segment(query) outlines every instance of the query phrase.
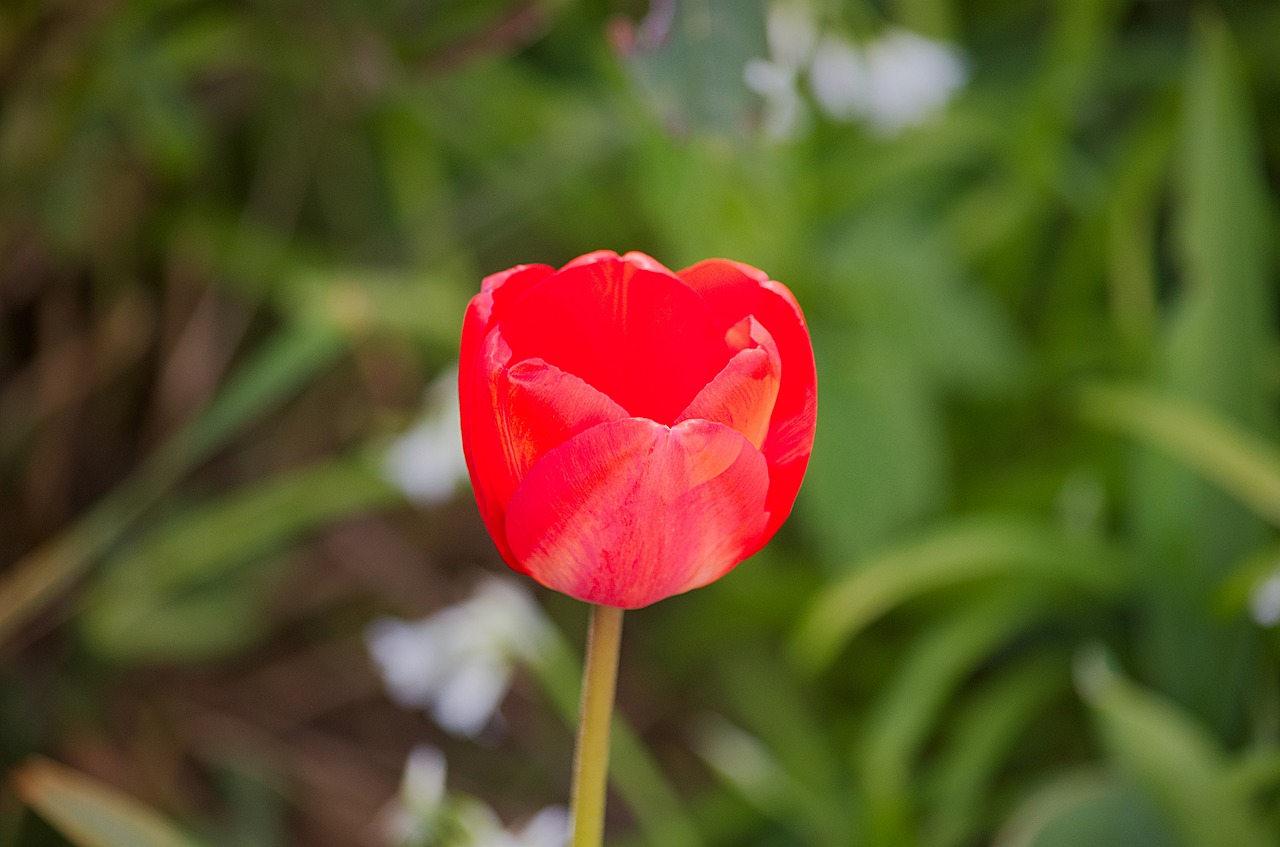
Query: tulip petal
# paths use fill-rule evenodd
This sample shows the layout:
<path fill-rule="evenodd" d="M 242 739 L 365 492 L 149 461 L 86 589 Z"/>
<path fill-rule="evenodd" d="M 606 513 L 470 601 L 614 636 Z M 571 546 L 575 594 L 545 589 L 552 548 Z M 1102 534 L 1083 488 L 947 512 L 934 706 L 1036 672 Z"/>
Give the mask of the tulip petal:
<path fill-rule="evenodd" d="M 464 317 L 459 360 L 459 387 L 460 409 L 465 452 L 470 466 L 471 451 L 467 442 L 470 425 L 472 388 L 471 384 L 475 361 L 489 328 L 496 316 L 500 316 L 509 304 L 555 271 L 549 265 L 518 265 L 501 273 L 488 276 L 483 280 L 481 292 L 471 299 Z"/>
<path fill-rule="evenodd" d="M 728 334 L 731 345 L 737 336 L 745 336 L 745 342 L 734 345 L 746 347 L 733 356 L 720 373 L 704 387 L 680 416 L 679 420 L 702 419 L 725 424 L 743 435 L 759 450 L 765 441 L 779 388 L 782 363 L 772 338 L 753 318 L 748 317 L 732 328 Z"/>
<path fill-rule="evenodd" d="M 769 528 L 766 535 L 771 535 L 789 514 L 811 454 L 816 418 L 816 372 L 812 348 L 801 310 L 789 291 L 755 268 L 729 260 L 711 259 L 679 271 L 677 275 L 704 298 L 722 327 L 727 329 L 749 315 L 759 321 L 773 338 L 784 366 L 781 380 L 769 427 L 769 433 L 762 448 L 771 468 L 771 482 L 769 494 Z"/>
<path fill-rule="evenodd" d="M 534 466 L 510 502 L 505 518 L 506 538 L 525 572 L 549 587 L 588 602 L 626 608 L 637 608 L 717 579 L 760 546 L 766 522 L 765 503 L 769 473 L 763 456 L 739 433 L 721 424 L 692 419 L 669 428 L 646 419 L 628 418 L 591 427 L 546 455 Z"/>
<path fill-rule="evenodd" d="M 577 377 L 538 359 L 525 360 L 510 366 L 511 352 L 499 331 L 493 331 L 487 339 L 476 366 L 470 436 L 473 485 L 481 501 L 485 519 L 495 537 L 501 536 L 503 512 L 519 485 L 540 457 L 575 435 L 598 424 L 627 417 L 627 413 L 613 401 Z"/>
<path fill-rule="evenodd" d="M 578 376 L 612 398 L 632 415 L 670 425 L 701 389 L 721 371 L 732 353 L 704 300 L 673 274 L 655 269 L 657 262 L 595 253 L 593 262 L 572 263 L 527 292 L 502 320 L 503 333 L 511 347 L 515 361 L 537 357 Z"/>
<path fill-rule="evenodd" d="M 560 268 L 561 271 L 580 266 L 593 264 L 603 261 L 616 261 L 620 260 L 634 267 L 671 275 L 671 271 L 651 256 L 638 251 L 631 251 L 621 256 L 614 251 L 605 249 L 595 251 L 580 256 L 572 260 Z"/>

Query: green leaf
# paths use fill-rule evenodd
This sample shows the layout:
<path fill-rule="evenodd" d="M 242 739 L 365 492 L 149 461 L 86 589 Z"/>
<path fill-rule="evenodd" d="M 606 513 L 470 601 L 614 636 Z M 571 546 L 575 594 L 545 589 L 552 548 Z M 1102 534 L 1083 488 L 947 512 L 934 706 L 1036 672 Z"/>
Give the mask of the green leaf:
<path fill-rule="evenodd" d="M 1107 667 L 1105 657 L 1092 654 L 1081 659 L 1078 676 L 1085 698 L 1095 710 L 1099 729 L 1112 760 L 1149 794 L 1186 842 L 1200 847 L 1256 847 L 1272 843 L 1248 795 L 1242 791 L 1221 748 L 1205 727 L 1169 699 L 1125 680 Z"/>
<path fill-rule="evenodd" d="M 1273 525 L 1280 526 L 1280 450 L 1270 441 L 1204 406 L 1137 387 L 1095 386 L 1083 392 L 1081 398 L 1082 415 L 1094 423 L 1136 438 L 1145 445 L 1159 449 L 1210 481 Z"/>
<path fill-rule="evenodd" d="M 1271 221 L 1254 119 L 1237 52 L 1223 22 L 1208 14 L 1197 27 L 1187 76 L 1176 173 L 1175 238 L 1179 277 L 1160 342 L 1155 379 L 1160 394 L 1264 435 L 1273 427 L 1273 389 L 1267 366 L 1275 344 Z M 1252 671 L 1248 660 L 1256 635 L 1242 622 L 1216 620 L 1209 602 L 1225 573 L 1264 542 L 1267 528 L 1253 514 L 1203 479 L 1184 462 L 1144 446 L 1136 456 L 1130 493 L 1131 521 L 1145 586 L 1137 616 L 1138 675 L 1192 710 L 1227 739 L 1243 740 L 1246 693 Z M 1166 449 L 1172 445 L 1206 463 L 1204 467 L 1248 497 L 1254 508 L 1271 499 L 1269 460 L 1252 469 L 1246 464 L 1261 453 L 1248 438 L 1229 437 L 1209 418 L 1164 410 L 1156 422 L 1141 424 L 1148 433 L 1156 427 Z"/>
<path fill-rule="evenodd" d="M 924 633 L 910 646 L 894 675 L 869 713 L 858 758 L 860 777 L 868 796 L 873 844 L 907 844 L 913 841 L 913 786 L 917 762 L 925 744 L 945 712 L 946 702 L 970 673 L 1000 645 L 1042 613 L 1042 603 L 1019 592 L 990 592 Z"/>
<path fill-rule="evenodd" d="M 827 665 L 860 630 L 887 611 L 915 597 L 940 588 L 991 577 L 1036 577 L 1062 583 L 1092 594 L 1109 595 L 1123 586 L 1127 575 L 1114 553 L 1089 542 L 1062 537 L 1059 533 L 1025 522 L 989 519 L 956 524 L 866 560 L 853 573 L 821 591 L 801 621 L 792 644 L 800 661 L 813 669 Z"/>
<path fill-rule="evenodd" d="M 991 812 L 994 779 L 1041 712 L 1062 694 L 1070 680 L 1062 657 L 1040 656 L 1012 667 L 982 684 L 955 709 L 954 724 L 946 731 L 936 758 L 929 768 L 926 807 L 930 810 L 923 841 L 931 847 L 953 847 L 972 842 Z"/>
<path fill-rule="evenodd" d="M 1133 785 L 1106 774 L 1084 771 L 1060 777 L 1033 792 L 1019 807 L 1003 828 L 994 843 L 994 847 L 1172 847 L 1182 847 L 1147 797 Z"/>
<path fill-rule="evenodd" d="M 14 784 L 20 797 L 77 847 L 195 847 L 196 843 L 188 838 L 153 810 L 121 792 L 97 780 L 43 758 L 27 760 L 13 774 Z"/>
<path fill-rule="evenodd" d="M 848 833 L 853 824 L 843 766 L 829 730 L 819 719 L 811 706 L 812 694 L 806 691 L 786 662 L 762 649 L 729 656 L 719 666 L 728 702 L 733 703 L 733 716 L 741 721 L 747 732 L 759 739 L 783 773 L 781 784 L 789 788 L 775 811 L 783 816 L 785 822 L 803 832 L 805 844 L 841 846 L 848 843 Z"/>
<path fill-rule="evenodd" d="M 262 414 L 293 394 L 336 360 L 346 349 L 346 338 L 334 322 L 300 322 L 285 327 L 234 372 L 205 410 L 146 464 L 146 470 L 167 482 L 183 474 L 205 459 Z M 150 487 L 155 488 L 159 482 L 150 482 Z"/>
<path fill-rule="evenodd" d="M 799 499 L 803 514 L 820 528 L 828 560 L 843 563 L 852 556 L 875 549 L 890 533 L 939 509 L 946 491 L 945 433 L 931 386 L 901 353 L 877 339 L 860 338 L 855 344 L 821 334 L 815 339 L 822 391 L 813 461 Z"/>
<path fill-rule="evenodd" d="M 1199 26 L 1188 80 L 1182 134 L 1177 231 L 1183 281 L 1178 307 L 1169 330 L 1166 377 L 1172 390 L 1256 427 L 1269 418 L 1267 361 L 1275 340 L 1273 325 L 1275 294 L 1271 272 L 1273 238 L 1256 121 L 1252 114 L 1239 58 L 1227 28 L 1219 18 L 1206 16 Z"/>
<path fill-rule="evenodd" d="M 1107 208 L 1106 267 L 1110 312 L 1113 327 L 1131 357 L 1139 361 L 1151 353 L 1157 313 L 1158 283 L 1155 251 L 1151 248 L 1156 238 L 1158 218 L 1163 199 L 1164 178 L 1176 138 L 1176 125 L 1174 111 L 1160 102 L 1129 136 L 1109 179 L 1112 186 Z"/>
<path fill-rule="evenodd" d="M 355 267 L 327 269 L 298 273 L 283 293 L 282 302 L 290 312 L 306 316 L 320 326 L 341 326 L 352 336 L 359 337 L 376 332 L 390 334 L 448 350 L 455 355 L 461 327 L 461 316 L 466 310 L 468 297 L 461 295 L 460 273 L 450 273 L 438 262 L 431 273 L 407 273 Z M 473 282 L 478 292 L 478 278 Z"/>
<path fill-rule="evenodd" d="M 692 730 L 694 750 L 723 783 L 740 795 L 758 812 L 776 820 L 785 821 L 804 805 L 805 792 L 794 781 L 766 744 L 761 740 L 717 715 L 704 715 L 697 720 Z"/>
<path fill-rule="evenodd" d="M 86 592 L 82 622 L 90 646 L 104 656 L 127 661 L 168 661 L 207 658 L 242 646 L 260 635 L 262 590 L 267 572 L 260 565 L 261 560 L 301 535 L 329 521 L 399 500 L 400 493 L 383 479 L 367 459 L 327 462 L 270 479 L 177 513 L 106 562 L 99 578 Z"/>

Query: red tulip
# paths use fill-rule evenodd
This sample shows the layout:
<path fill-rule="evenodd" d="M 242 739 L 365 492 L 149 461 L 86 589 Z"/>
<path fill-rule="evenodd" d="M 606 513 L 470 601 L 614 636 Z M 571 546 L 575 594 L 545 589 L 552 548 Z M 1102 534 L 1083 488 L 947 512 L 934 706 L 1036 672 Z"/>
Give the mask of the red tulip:
<path fill-rule="evenodd" d="M 459 384 L 463 443 L 473 487 L 485 524 L 508 565 L 553 589 L 594 604 L 634 609 L 714 581 L 766 544 L 790 512 L 811 453 L 815 425 L 816 383 L 813 353 L 802 312 L 789 290 L 752 267 L 725 260 L 707 260 L 674 274 L 646 254 L 602 251 L 582 256 L 557 270 L 545 265 L 522 265 L 487 278 L 467 309 L 462 336 Z"/>

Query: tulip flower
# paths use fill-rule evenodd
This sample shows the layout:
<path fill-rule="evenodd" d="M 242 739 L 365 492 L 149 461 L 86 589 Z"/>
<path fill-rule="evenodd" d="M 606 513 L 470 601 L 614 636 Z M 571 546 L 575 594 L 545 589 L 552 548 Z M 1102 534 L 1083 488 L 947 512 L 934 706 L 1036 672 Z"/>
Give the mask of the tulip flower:
<path fill-rule="evenodd" d="M 646 254 L 602 251 L 581 256 L 557 270 L 545 265 L 522 265 L 487 278 L 465 314 L 459 368 L 460 417 L 465 458 L 483 520 L 507 564 L 551 588 L 594 604 L 589 633 L 572 797 L 573 847 L 598 847 L 602 840 L 609 732 L 623 609 L 641 607 L 717 580 L 767 542 L 790 513 L 811 453 L 816 413 L 815 364 L 803 315 L 791 292 L 759 270 L 727 260 L 707 260 L 674 274 Z"/>
<path fill-rule="evenodd" d="M 710 259 L 674 274 L 645 254 L 602 251 L 577 258 L 557 271 L 545 265 L 523 265 L 487 278 L 465 315 L 459 376 L 462 438 L 473 488 L 485 523 L 506 563 L 550 588 L 594 604 L 633 609 L 714 581 L 766 544 L 790 512 L 811 452 L 815 420 L 815 367 L 804 318 L 791 292 L 751 266 Z"/>

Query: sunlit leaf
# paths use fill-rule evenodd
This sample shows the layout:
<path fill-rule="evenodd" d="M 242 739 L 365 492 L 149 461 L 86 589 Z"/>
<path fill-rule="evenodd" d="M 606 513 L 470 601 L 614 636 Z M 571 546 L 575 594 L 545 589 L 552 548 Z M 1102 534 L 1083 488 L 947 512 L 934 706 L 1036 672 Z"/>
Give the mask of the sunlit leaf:
<path fill-rule="evenodd" d="M 1090 420 L 1138 439 L 1145 444 L 1163 451 L 1214 483 L 1265 519 L 1280 527 L 1280 451 L 1274 443 L 1248 430 L 1224 416 L 1196 404 L 1136 387 L 1096 386 L 1082 393 L 1082 412 Z"/>
<path fill-rule="evenodd" d="M 13 773 L 14 784 L 21 798 L 77 847 L 195 847 L 196 843 L 189 839 L 157 813 L 131 797 L 95 779 L 46 759 L 30 759 Z"/>

